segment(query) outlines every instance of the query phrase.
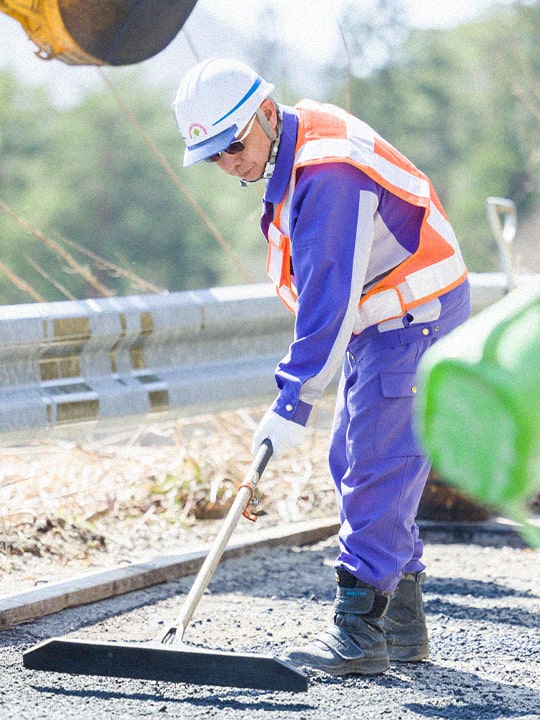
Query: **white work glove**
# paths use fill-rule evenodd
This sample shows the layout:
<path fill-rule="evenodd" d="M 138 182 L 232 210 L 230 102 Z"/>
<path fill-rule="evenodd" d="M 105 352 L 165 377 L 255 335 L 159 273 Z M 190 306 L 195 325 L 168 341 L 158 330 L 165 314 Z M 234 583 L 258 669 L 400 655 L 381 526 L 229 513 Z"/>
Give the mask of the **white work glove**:
<path fill-rule="evenodd" d="M 269 408 L 265 414 L 253 435 L 252 454 L 255 455 L 263 442 L 267 438 L 271 441 L 273 450 L 272 458 L 279 460 L 282 456 L 291 451 L 303 443 L 306 437 L 306 427 L 292 421 L 284 418 Z"/>

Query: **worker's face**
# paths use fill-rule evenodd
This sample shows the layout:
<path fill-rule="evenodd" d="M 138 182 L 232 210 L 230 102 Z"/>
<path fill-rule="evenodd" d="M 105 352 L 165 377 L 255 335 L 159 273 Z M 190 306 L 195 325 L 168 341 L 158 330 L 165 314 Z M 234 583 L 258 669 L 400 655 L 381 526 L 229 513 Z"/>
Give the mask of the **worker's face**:
<path fill-rule="evenodd" d="M 266 134 L 256 117 L 250 132 L 243 141 L 244 149 L 239 153 L 233 155 L 223 152 L 216 164 L 228 174 L 249 181 L 259 180 L 262 176 L 269 157 L 272 143 Z M 272 101 L 266 99 L 260 106 L 273 130 L 277 129 L 277 116 L 275 107 Z M 242 127 L 242 131 L 238 133 L 238 137 L 242 137 L 246 129 Z"/>

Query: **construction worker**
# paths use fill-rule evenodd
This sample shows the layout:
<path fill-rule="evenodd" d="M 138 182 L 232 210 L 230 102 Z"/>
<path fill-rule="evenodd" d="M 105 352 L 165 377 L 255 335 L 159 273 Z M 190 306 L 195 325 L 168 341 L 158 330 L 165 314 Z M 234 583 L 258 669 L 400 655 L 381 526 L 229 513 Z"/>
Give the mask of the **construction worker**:
<path fill-rule="evenodd" d="M 334 480 L 341 526 L 339 534 L 340 551 L 335 563 L 337 587 L 333 625 L 306 646 L 286 651 L 291 662 L 337 675 L 382 673 L 392 661 L 418 661 L 429 657 L 429 641 L 422 604 L 423 548 L 415 518 L 430 466 L 416 440 L 412 420 L 417 363 L 430 345 L 468 318 L 470 307 L 468 275 L 453 231 L 429 179 L 363 121 L 334 106 L 304 100 L 294 107 L 280 105 L 271 96 L 274 87 L 248 66 L 235 60 L 214 58 L 196 65 L 181 81 L 173 106 L 185 145 L 184 166 L 207 160 L 245 184 L 265 180 L 261 227 L 268 244 L 267 269 L 281 299 L 295 315 L 294 340 L 275 371 L 278 394 L 253 435 L 253 453 L 267 437 L 277 459 L 303 443 L 311 409 L 342 364 L 328 463 Z"/>

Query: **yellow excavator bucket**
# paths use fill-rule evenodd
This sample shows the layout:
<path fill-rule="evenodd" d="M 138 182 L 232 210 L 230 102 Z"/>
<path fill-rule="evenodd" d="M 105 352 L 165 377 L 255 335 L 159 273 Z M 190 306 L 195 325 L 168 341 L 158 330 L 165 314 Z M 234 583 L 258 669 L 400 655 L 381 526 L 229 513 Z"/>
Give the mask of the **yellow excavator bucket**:
<path fill-rule="evenodd" d="M 0 0 L 0 10 L 14 18 L 22 25 L 31 41 L 35 43 L 38 49 L 35 53 L 42 59 L 58 59 L 68 64 L 81 65 L 128 65 L 146 60 L 164 49 L 180 31 L 198 0 Z"/>

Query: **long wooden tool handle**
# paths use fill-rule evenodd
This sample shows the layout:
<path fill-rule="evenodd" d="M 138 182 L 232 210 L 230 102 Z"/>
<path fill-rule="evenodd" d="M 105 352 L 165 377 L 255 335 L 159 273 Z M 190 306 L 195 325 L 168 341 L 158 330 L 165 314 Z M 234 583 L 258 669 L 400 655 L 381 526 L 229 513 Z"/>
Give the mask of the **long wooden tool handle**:
<path fill-rule="evenodd" d="M 230 538 L 241 516 L 252 497 L 253 491 L 269 461 L 273 453 L 271 441 L 266 439 L 262 444 L 249 469 L 233 503 L 215 539 L 205 560 L 198 573 L 194 583 L 183 604 L 174 626 L 170 628 L 163 638 L 162 643 L 167 644 L 181 640 L 197 606 L 209 583 L 215 571 Z"/>

